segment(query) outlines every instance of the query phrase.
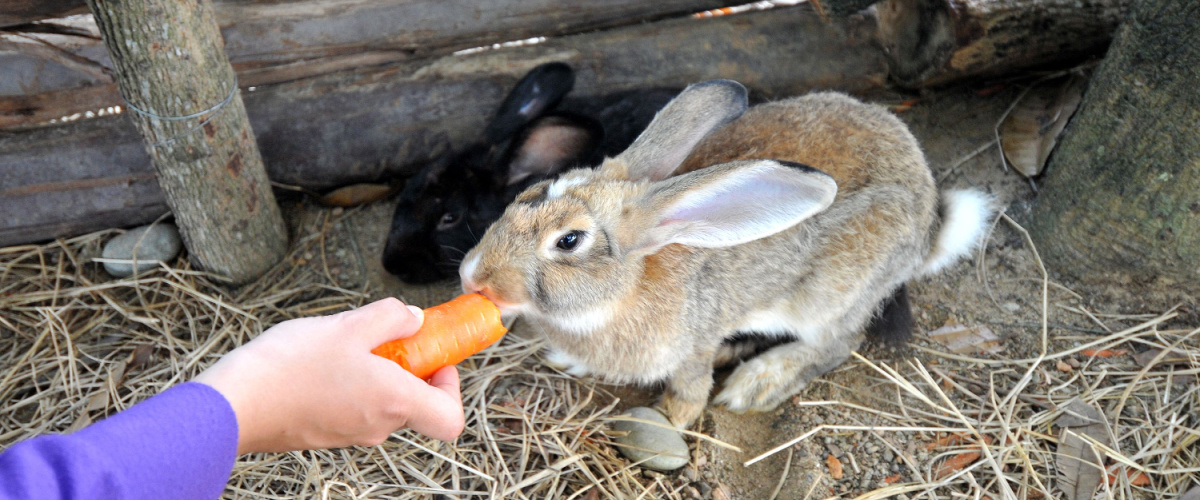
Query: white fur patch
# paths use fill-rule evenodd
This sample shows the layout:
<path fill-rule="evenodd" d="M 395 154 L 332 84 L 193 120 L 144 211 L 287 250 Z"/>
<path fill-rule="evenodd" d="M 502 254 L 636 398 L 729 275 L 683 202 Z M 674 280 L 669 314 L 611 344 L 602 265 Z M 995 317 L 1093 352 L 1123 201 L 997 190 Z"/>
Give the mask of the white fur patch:
<path fill-rule="evenodd" d="M 574 312 L 567 316 L 546 315 L 545 320 L 562 331 L 577 335 L 586 335 L 606 325 L 614 315 L 613 307 L 601 305 L 581 312 Z"/>
<path fill-rule="evenodd" d="M 563 195 L 566 189 L 573 186 L 583 184 L 587 179 L 584 177 L 570 177 L 566 178 L 561 178 L 551 183 L 547 190 L 547 199 L 554 199 Z"/>
<path fill-rule="evenodd" d="M 474 282 L 474 278 L 473 276 L 479 264 L 481 257 L 479 253 L 475 253 L 462 262 L 459 270 L 460 278 L 463 283 Z M 466 290 L 469 292 L 474 290 Z"/>
<path fill-rule="evenodd" d="M 981 191 L 973 190 L 953 190 L 943 193 L 944 210 L 942 224 L 934 244 L 922 270 L 923 274 L 933 274 L 952 264 L 962 257 L 968 255 L 979 244 L 993 212 L 991 197 Z"/>

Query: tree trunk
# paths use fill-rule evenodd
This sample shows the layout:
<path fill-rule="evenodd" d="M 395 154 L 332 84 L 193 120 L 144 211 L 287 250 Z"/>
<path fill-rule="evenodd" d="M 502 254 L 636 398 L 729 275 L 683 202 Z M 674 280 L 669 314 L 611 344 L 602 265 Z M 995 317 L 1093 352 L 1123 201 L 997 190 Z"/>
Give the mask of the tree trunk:
<path fill-rule="evenodd" d="M 208 0 L 88 0 L 116 68 L 119 86 L 132 112 L 128 113 L 142 136 L 160 184 L 193 259 L 203 268 L 239 284 L 256 278 L 281 259 L 287 248 L 286 230 L 243 107 L 234 73 L 222 49 L 222 39 Z"/>
<path fill-rule="evenodd" d="M 1200 72 L 1200 4 L 1192 0 L 1138 0 L 1118 32 L 1109 53 L 1096 72 L 1080 108 L 1051 158 L 1030 229 L 1041 252 L 1054 269 L 1087 282 L 1122 283 L 1159 280 L 1159 284 L 1175 284 L 1186 293 L 1200 294 L 1200 132 L 1200 92 L 1195 91 Z"/>
<path fill-rule="evenodd" d="M 1075 64 L 1083 58 L 1103 53 L 1129 0 L 883 0 L 876 7 L 880 39 L 888 54 L 891 77 L 902 86 L 915 87 L 938 84 L 967 77 L 1002 75 L 1018 69 L 1060 64 Z"/>

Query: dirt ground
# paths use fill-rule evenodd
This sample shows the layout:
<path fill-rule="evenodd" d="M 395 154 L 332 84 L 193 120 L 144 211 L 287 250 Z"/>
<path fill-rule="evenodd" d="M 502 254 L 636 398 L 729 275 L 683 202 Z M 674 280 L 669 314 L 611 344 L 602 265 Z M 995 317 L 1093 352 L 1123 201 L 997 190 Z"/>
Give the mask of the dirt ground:
<path fill-rule="evenodd" d="M 809 386 L 790 403 L 769 414 L 738 415 L 710 406 L 696 430 L 742 448 L 740 453 L 696 439 L 688 440 L 693 450 L 692 464 L 678 472 L 662 475 L 643 472 L 673 484 L 683 498 L 743 498 L 747 499 L 852 497 L 898 481 L 919 481 L 932 465 L 931 433 L 864 430 L 824 430 L 748 467 L 742 464 L 821 425 L 875 426 L 871 413 L 854 409 L 852 405 L 890 411 L 906 411 L 894 384 L 884 383 L 867 365 L 853 360 Z M 924 349 L 945 350 L 926 334 L 948 324 L 987 328 L 1000 338 L 997 352 L 973 355 L 1004 360 L 1038 356 L 1042 307 L 1042 275 L 1030 246 L 1014 225 L 1002 220 L 995 225 L 981 258 L 962 262 L 937 277 L 913 282 L 910 286 L 918 333 L 911 346 L 895 349 L 870 345 L 862 352 L 867 359 L 896 366 L 915 358 L 929 367 L 977 380 L 1000 376 L 979 365 L 932 355 Z M 1029 204 L 1035 197 L 1035 187 L 1028 179 L 1002 166 L 993 128 L 1020 91 L 1019 85 L 997 87 L 980 84 L 933 92 L 907 107 L 913 96 L 879 96 L 871 100 L 905 108 L 898 115 L 913 128 L 942 187 L 971 186 L 989 191 L 1004 202 L 1006 211 L 1018 225 L 1027 216 Z M 428 306 L 455 296 L 457 283 L 426 287 L 408 287 L 383 271 L 378 259 L 393 207 L 390 201 L 344 211 L 318 208 L 300 199 L 284 203 L 294 220 L 321 221 L 333 215 L 346 215 L 326 235 L 331 274 L 351 289 L 365 284 L 374 299 L 393 294 L 411 303 Z M 1106 331 L 1132 326 L 1142 314 L 1158 314 L 1174 305 L 1165 299 L 1110 290 L 1089 290 L 1053 285 L 1048 292 L 1047 320 L 1054 344 L 1068 346 Z M 657 394 L 654 389 L 610 387 L 609 391 L 622 398 L 620 408 L 651 403 Z M 833 479 L 828 457 L 833 456 L 845 467 L 840 479 Z M 1195 311 L 1183 308 L 1194 326 Z M 524 334 L 519 324 L 514 333 Z"/>

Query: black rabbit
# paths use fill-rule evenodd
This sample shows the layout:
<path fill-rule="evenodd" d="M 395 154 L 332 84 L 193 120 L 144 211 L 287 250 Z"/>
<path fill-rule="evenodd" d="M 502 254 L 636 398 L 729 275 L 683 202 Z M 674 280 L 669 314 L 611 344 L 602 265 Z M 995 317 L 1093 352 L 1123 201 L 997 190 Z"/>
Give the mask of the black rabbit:
<path fill-rule="evenodd" d="M 479 141 L 456 153 L 439 157 L 408 180 L 399 197 L 382 258 L 385 269 L 408 283 L 421 284 L 455 276 L 459 261 L 512 200 L 527 187 L 572 167 L 597 165 L 606 157 L 622 152 L 649 123 L 657 112 L 679 91 L 662 89 L 629 91 L 590 99 L 563 99 L 574 85 L 574 71 L 565 63 L 549 63 L 534 68 L 509 92 Z"/>

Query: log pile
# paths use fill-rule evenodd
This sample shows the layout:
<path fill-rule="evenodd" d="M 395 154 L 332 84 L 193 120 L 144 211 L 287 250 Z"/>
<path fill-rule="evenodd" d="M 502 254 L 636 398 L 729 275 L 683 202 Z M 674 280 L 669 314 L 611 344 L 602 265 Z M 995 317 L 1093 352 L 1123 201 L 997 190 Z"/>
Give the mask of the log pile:
<path fill-rule="evenodd" d="M 609 0 L 564 7 L 561 2 L 501 0 L 476 1 L 471 10 L 436 0 L 336 0 L 214 0 L 215 10 L 269 176 L 277 183 L 319 190 L 362 181 L 394 181 L 410 173 L 435 154 L 475 136 L 508 87 L 532 66 L 555 59 L 571 63 L 578 71 L 575 96 L 655 86 L 678 86 L 715 77 L 743 81 L 757 98 L 776 98 L 822 88 L 864 93 L 896 83 L 909 88 L 1014 71 L 1022 68 L 1074 64 L 1082 57 L 1102 50 L 1126 0 L 887 0 L 871 9 L 856 10 L 871 2 L 851 1 L 831 18 L 808 4 L 695 20 L 688 13 L 742 3 L 723 0 L 675 0 L 660 2 Z M 159 217 L 166 209 L 136 131 L 122 114 L 45 126 L 51 119 L 123 105 L 98 36 L 80 18 L 50 19 L 86 11 L 82 0 L 18 1 L 0 5 L 0 68 L 27 68 L 0 82 L 0 179 L 0 213 L 15 214 L 0 223 L 0 246 L 35 241 L 108 227 L 134 225 Z M 461 49 L 536 36 L 547 36 L 543 43 L 456 55 Z M 928 41 L 910 32 L 923 27 L 912 20 L 936 20 Z M 45 51 L 46 41 L 63 50 Z"/>

